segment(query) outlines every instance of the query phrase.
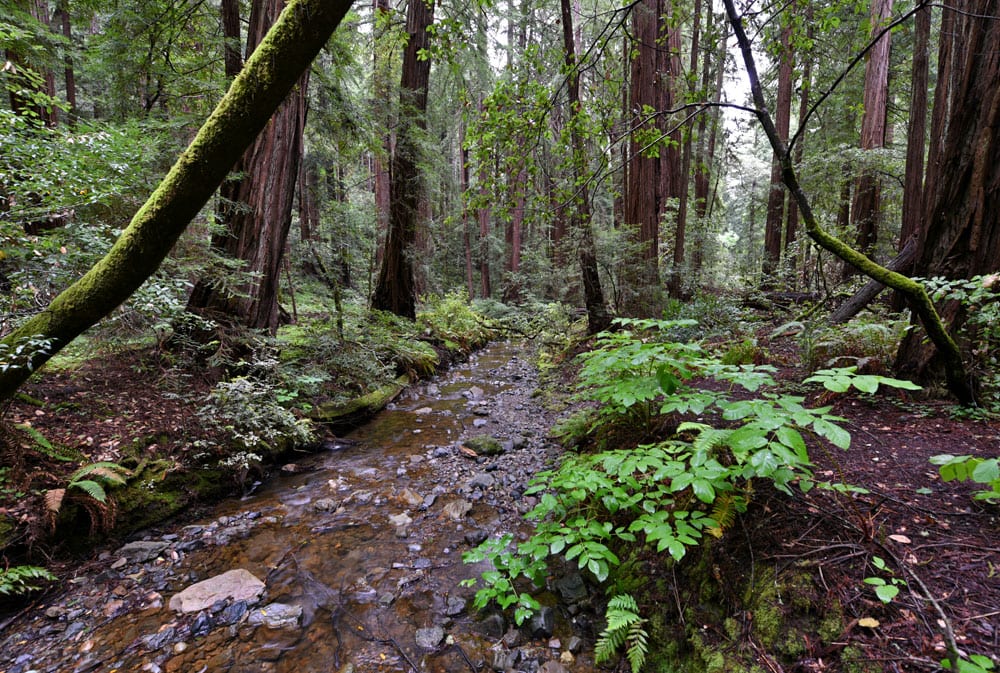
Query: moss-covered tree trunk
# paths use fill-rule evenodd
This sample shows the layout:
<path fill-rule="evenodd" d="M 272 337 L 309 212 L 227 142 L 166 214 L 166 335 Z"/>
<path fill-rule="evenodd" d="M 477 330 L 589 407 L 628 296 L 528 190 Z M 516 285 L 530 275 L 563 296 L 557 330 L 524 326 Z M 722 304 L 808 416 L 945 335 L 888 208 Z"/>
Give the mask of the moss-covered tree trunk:
<path fill-rule="evenodd" d="M 292 0 L 193 140 L 106 255 L 89 272 L 54 299 L 51 304 L 1 341 L 10 350 L 36 335 L 50 342 L 47 349 L 36 350 L 18 366 L 0 367 L 0 400 L 8 399 L 27 378 L 52 355 L 123 302 L 158 268 L 170 249 L 260 131 L 323 46 L 352 4 L 349 0 Z"/>
<path fill-rule="evenodd" d="M 976 404 L 976 385 L 967 372 L 960 350 L 950 335 L 923 286 L 912 279 L 881 266 L 826 231 L 820 226 L 812 210 L 810 202 L 798 182 L 791 154 L 787 146 L 780 138 L 774 122 L 767 109 L 750 42 L 742 25 L 742 20 L 735 7 L 734 0 L 724 0 L 727 16 L 737 37 L 750 83 L 756 115 L 775 153 L 781 160 L 783 181 L 798 204 L 806 232 L 817 244 L 858 269 L 862 273 L 905 295 L 932 342 L 943 365 L 949 390 L 963 404 Z"/>

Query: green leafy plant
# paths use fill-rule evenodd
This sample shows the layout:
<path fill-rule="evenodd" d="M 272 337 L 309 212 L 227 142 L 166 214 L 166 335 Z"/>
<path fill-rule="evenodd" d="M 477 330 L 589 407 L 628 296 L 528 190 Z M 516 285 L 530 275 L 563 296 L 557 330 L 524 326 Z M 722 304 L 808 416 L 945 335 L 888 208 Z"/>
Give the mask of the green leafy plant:
<path fill-rule="evenodd" d="M 948 279 L 937 277 L 923 281 L 933 301 L 952 301 L 961 304 L 965 318 L 959 335 L 967 344 L 967 351 L 971 359 L 970 367 L 979 379 L 982 386 L 983 407 L 991 414 L 1000 413 L 1000 292 L 1000 272 L 968 279 Z"/>
<path fill-rule="evenodd" d="M 946 482 L 957 481 L 961 482 L 970 481 L 986 486 L 974 494 L 975 500 L 983 500 L 993 503 L 1000 503 L 1000 458 L 981 458 L 968 455 L 955 456 L 948 454 L 941 454 L 929 458 L 930 462 L 938 467 L 941 478 Z"/>
<path fill-rule="evenodd" d="M 4 569 L 0 569 L 0 595 L 7 596 L 20 595 L 41 589 L 40 583 L 57 581 L 57 577 L 45 568 L 27 565 L 22 566 L 14 566 Z"/>
<path fill-rule="evenodd" d="M 546 568 L 544 561 L 519 553 L 515 553 L 512 549 L 513 536 L 508 534 L 498 538 L 488 539 L 476 548 L 464 554 L 463 559 L 466 563 L 491 562 L 492 569 L 484 572 L 482 578 L 486 586 L 478 591 L 474 600 L 474 606 L 481 610 L 494 601 L 502 609 L 514 608 L 514 619 L 519 626 L 541 606 L 527 591 L 518 591 L 517 583 L 526 578 L 537 585 L 543 584 Z M 474 578 L 461 581 L 462 586 L 474 586 L 478 581 Z"/>
<path fill-rule="evenodd" d="M 993 660 L 987 656 L 978 654 L 971 654 L 966 658 L 957 658 L 957 664 L 953 666 L 952 661 L 947 659 L 940 662 L 942 668 L 949 670 L 953 669 L 959 673 L 989 673 L 997 669 Z"/>
<path fill-rule="evenodd" d="M 873 585 L 876 596 L 884 603 L 888 604 L 898 595 L 900 588 L 906 586 L 905 580 L 895 577 L 891 569 L 888 568 L 885 562 L 881 557 L 873 556 L 871 560 L 873 566 L 880 571 L 889 576 L 889 580 L 876 576 L 868 577 L 863 580 L 865 584 Z"/>
<path fill-rule="evenodd" d="M 20 338 L 11 345 L 0 341 L 0 373 L 9 369 L 25 367 L 30 371 L 33 367 L 32 360 L 36 354 L 46 354 L 51 346 L 51 340 L 44 338 L 40 335 Z"/>
<path fill-rule="evenodd" d="M 909 390 L 921 390 L 920 386 L 909 381 L 901 380 L 873 374 L 859 374 L 856 366 L 820 370 L 804 380 L 805 383 L 820 383 L 828 391 L 839 393 L 847 392 L 851 388 L 867 393 L 875 393 L 880 385 Z"/>
<path fill-rule="evenodd" d="M 483 344 L 491 338 L 493 332 L 486 318 L 475 311 L 468 301 L 465 293 L 455 291 L 442 296 L 433 295 L 424 298 L 424 307 L 417 315 L 417 324 L 426 334 L 442 341 L 449 350 L 467 350 L 474 346 Z"/>
<path fill-rule="evenodd" d="M 628 594 L 621 594 L 610 598 L 605 611 L 606 627 L 601 633 L 595 645 L 595 661 L 599 664 L 609 660 L 618 650 L 624 647 L 627 659 L 633 672 L 637 673 L 644 664 L 648 649 L 647 643 L 648 635 L 644 627 L 647 620 L 641 617 L 638 606 L 634 598 Z"/>
<path fill-rule="evenodd" d="M 44 495 L 46 506 L 51 513 L 55 514 L 59 512 L 65 498 L 70 491 L 75 490 L 81 491 L 95 501 L 105 506 L 108 501 L 106 487 L 125 485 L 128 476 L 132 474 L 130 470 L 114 462 L 102 461 L 84 465 L 71 474 L 65 487 L 47 490 Z"/>
<path fill-rule="evenodd" d="M 790 493 L 793 485 L 805 491 L 815 487 L 805 435 L 820 436 L 839 448 L 849 448 L 851 437 L 827 407 L 806 408 L 803 397 L 775 393 L 762 388 L 774 384 L 768 369 L 749 365 L 726 365 L 702 353 L 696 345 L 658 342 L 648 333 L 664 321 L 622 321 L 645 328 L 642 334 L 628 332 L 600 335 L 596 351 L 585 355 L 580 377 L 581 395 L 599 401 L 598 422 L 633 416 L 635 406 L 644 405 L 640 420 L 651 414 L 718 414 L 727 424 L 720 428 L 698 421 L 681 421 L 674 437 L 637 447 L 566 456 L 557 468 L 537 474 L 525 494 L 538 497 L 538 503 L 525 517 L 536 522 L 533 536 L 512 549 L 507 542 L 500 551 L 493 543 L 465 555 L 468 562 L 490 560 L 504 572 L 483 574 L 477 605 L 496 600 L 501 606 L 522 600 L 512 589 L 518 574 L 533 580 L 543 573 L 547 557 L 559 554 L 604 582 L 620 564 L 619 551 L 636 544 L 667 553 L 678 562 L 707 535 L 719 536 L 747 506 L 757 479 L 769 480 L 777 489 Z M 700 389 L 687 382 L 696 376 L 757 392 L 757 398 L 734 401 L 726 391 Z"/>

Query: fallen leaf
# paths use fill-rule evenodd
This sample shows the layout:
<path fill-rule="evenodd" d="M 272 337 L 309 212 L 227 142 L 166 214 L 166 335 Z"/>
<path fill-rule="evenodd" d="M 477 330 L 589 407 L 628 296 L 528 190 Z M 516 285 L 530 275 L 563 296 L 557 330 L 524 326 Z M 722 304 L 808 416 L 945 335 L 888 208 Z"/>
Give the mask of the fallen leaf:
<path fill-rule="evenodd" d="M 888 535 L 889 539 L 902 544 L 911 544 L 911 539 L 904 535 L 898 534 Z"/>
<path fill-rule="evenodd" d="M 878 620 L 870 617 L 866 617 L 858 620 L 858 625 L 867 628 L 876 628 L 881 624 Z"/>

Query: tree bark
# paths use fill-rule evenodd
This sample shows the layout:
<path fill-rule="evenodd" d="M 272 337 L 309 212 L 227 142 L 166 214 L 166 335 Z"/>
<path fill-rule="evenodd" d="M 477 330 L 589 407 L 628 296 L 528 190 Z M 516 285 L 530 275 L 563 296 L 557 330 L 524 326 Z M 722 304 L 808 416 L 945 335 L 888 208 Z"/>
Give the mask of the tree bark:
<path fill-rule="evenodd" d="M 246 263 L 244 270 L 252 275 L 237 294 L 210 282 L 201 282 L 196 285 L 188 304 L 188 309 L 223 322 L 276 332 L 280 322 L 278 296 L 283 257 L 290 226 L 307 107 L 308 71 L 305 71 L 288 97 L 274 114 L 270 122 L 243 156 L 234 170 L 244 177 L 227 182 L 222 191 L 222 198 L 228 205 L 221 224 L 226 230 L 213 237 L 212 246 L 223 254 Z M 247 53 L 252 54 L 278 16 L 285 0 L 257 0 L 253 3 L 248 34 Z"/>
<path fill-rule="evenodd" d="M 292 0 L 188 147 L 116 241 L 107 255 L 80 279 L 55 298 L 51 304 L 1 341 L 9 347 L 16 347 L 35 335 L 48 342 L 48 348 L 32 352 L 23 363 L 0 371 L 0 400 L 11 398 L 21 384 L 50 357 L 124 301 L 157 269 L 183 231 L 211 196 L 238 158 L 261 130 L 318 53 L 351 6 L 350 0 Z"/>
<path fill-rule="evenodd" d="M 782 179 L 782 169 L 781 160 L 775 151 L 772 158 L 772 166 L 770 184 L 768 195 L 762 270 L 765 284 L 769 285 L 774 282 L 780 262 L 782 247 L 782 233 L 784 226 L 786 191 Z M 778 66 L 778 83 L 775 107 L 775 122 L 778 135 L 783 143 L 787 143 L 789 136 L 792 94 L 793 51 L 791 42 L 792 24 L 790 18 L 783 18 L 780 36 L 780 50 Z"/>
<path fill-rule="evenodd" d="M 661 144 L 663 140 L 659 135 L 664 129 L 659 115 L 649 120 L 649 114 L 660 110 L 663 97 L 658 43 L 663 0 L 641 0 L 632 7 L 632 23 L 636 54 L 630 65 L 630 77 L 629 114 L 631 118 L 627 177 L 624 200 L 624 215 L 626 227 L 634 231 L 633 240 L 640 246 L 640 258 L 636 269 L 627 269 L 624 281 L 627 293 L 624 309 L 630 315 L 652 315 L 656 314 L 655 299 L 659 278 L 659 233 L 660 215 L 666 209 L 661 157 L 655 146 L 649 148 L 651 131 L 656 133 L 655 144 Z"/>
<path fill-rule="evenodd" d="M 779 136 L 773 120 L 767 109 L 749 40 L 743 28 L 742 21 L 735 8 L 734 0 L 724 0 L 727 15 L 736 35 L 749 80 L 757 117 L 773 149 L 781 160 L 783 181 L 798 203 L 807 234 L 820 246 L 859 269 L 862 273 L 906 295 L 943 361 L 948 388 L 962 404 L 977 404 L 976 386 L 968 374 L 959 348 L 948 332 L 923 286 L 914 280 L 885 268 L 830 234 L 821 227 L 811 208 L 811 204 L 798 182 L 792 159 L 786 146 Z M 998 54 L 990 50 L 991 58 L 996 62 Z M 994 36 L 993 41 L 986 44 L 994 44 L 1000 36 Z M 1000 94 L 1000 87 L 996 87 L 995 94 Z M 996 24 L 986 19 L 991 26 Z M 1000 166 L 999 160 L 993 166 Z M 979 0 L 986 3 L 992 0 Z M 984 47 L 980 45 L 981 54 Z"/>
<path fill-rule="evenodd" d="M 407 15 L 407 30 L 409 37 L 404 53 L 400 90 L 400 104 L 396 143 L 391 161 L 390 180 L 390 216 L 382 263 L 372 300 L 372 308 L 391 312 L 402 317 L 414 319 L 416 307 L 413 250 L 420 221 L 420 201 L 424 187 L 419 167 L 419 147 L 418 136 L 426 127 L 426 114 L 431 59 L 420 57 L 430 42 L 428 31 L 433 22 L 434 0 L 410 0 Z"/>
<path fill-rule="evenodd" d="M 830 324 L 841 324 L 846 322 L 856 315 L 867 306 L 886 288 L 885 284 L 875 280 L 871 280 L 849 299 L 841 304 L 829 317 Z M 903 273 L 911 267 L 916 257 L 917 247 L 915 238 L 911 238 L 896 257 L 884 266 L 887 270 Z"/>
<path fill-rule="evenodd" d="M 579 72 L 576 61 L 572 15 L 570 0 L 561 0 L 561 9 L 569 105 L 572 166 L 571 172 L 575 198 L 571 210 L 569 226 L 576 236 L 579 244 L 579 255 L 584 292 L 584 297 L 588 318 L 588 334 L 596 334 L 610 326 L 610 317 L 605 306 L 600 281 L 592 229 L 588 189 L 583 177 L 586 171 L 586 158 L 583 137 L 579 127 L 580 115 Z"/>
<path fill-rule="evenodd" d="M 935 188 L 929 193 L 925 215 L 926 226 L 920 231 L 917 260 L 914 271 L 917 276 L 963 279 L 996 271 L 1000 250 L 1000 90 L 1000 55 L 994 47 L 1000 42 L 1000 25 L 992 17 L 996 10 L 996 0 L 966 0 L 955 7 L 961 14 L 954 18 L 954 28 L 962 38 L 962 49 L 954 52 L 955 63 L 941 63 L 943 69 L 953 68 L 954 77 L 949 86 L 947 132 L 934 165 L 929 167 L 928 182 Z M 900 372 L 921 378 L 933 377 L 940 366 L 933 353 L 911 334 L 905 338 L 897 356 L 897 367 Z M 961 328 L 966 316 L 960 306 L 948 303 L 941 309 L 951 317 L 950 330 L 954 333 Z M 939 81 L 947 81 L 947 77 L 939 74 Z"/>
<path fill-rule="evenodd" d="M 885 32 L 868 53 L 865 71 L 864 100 L 860 146 L 862 150 L 868 151 L 883 148 L 886 142 L 887 122 L 889 64 L 891 45 L 890 33 Z M 880 225 L 882 183 L 877 171 L 870 167 L 864 167 L 856 182 L 851 213 L 852 227 L 857 237 L 857 249 L 866 254 L 871 254 L 877 241 Z M 871 0 L 871 35 L 875 38 L 891 18 L 892 0 Z M 854 270 L 845 264 L 844 275 L 849 276 Z"/>

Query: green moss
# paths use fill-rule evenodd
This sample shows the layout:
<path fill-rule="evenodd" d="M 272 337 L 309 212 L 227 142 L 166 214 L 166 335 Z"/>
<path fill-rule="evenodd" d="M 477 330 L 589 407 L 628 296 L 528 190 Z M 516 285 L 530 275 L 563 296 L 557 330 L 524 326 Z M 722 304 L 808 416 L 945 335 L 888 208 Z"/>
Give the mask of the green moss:
<path fill-rule="evenodd" d="M 847 646 L 841 651 L 840 657 L 843 673 L 879 673 L 883 668 L 876 662 L 869 661 L 862 650 L 855 646 Z"/>
<path fill-rule="evenodd" d="M 477 455 L 484 456 L 491 456 L 498 455 L 503 453 L 503 448 L 499 440 L 489 435 L 482 435 L 469 438 L 465 441 L 465 445 L 474 451 Z"/>
<path fill-rule="evenodd" d="M 345 402 L 331 402 L 318 405 L 310 414 L 311 419 L 317 422 L 331 425 L 336 427 L 356 424 L 368 418 L 383 408 L 393 399 L 410 383 L 409 375 L 402 375 L 391 384 L 382 387 L 372 392 Z"/>

